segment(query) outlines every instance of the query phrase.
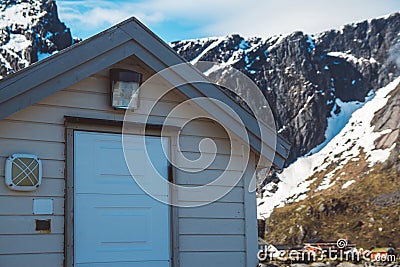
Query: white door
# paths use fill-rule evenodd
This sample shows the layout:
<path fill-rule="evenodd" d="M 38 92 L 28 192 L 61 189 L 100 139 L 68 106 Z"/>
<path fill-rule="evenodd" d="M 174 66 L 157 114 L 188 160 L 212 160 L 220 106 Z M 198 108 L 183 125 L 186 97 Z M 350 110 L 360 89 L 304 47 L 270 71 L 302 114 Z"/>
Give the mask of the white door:
<path fill-rule="evenodd" d="M 170 227 L 169 206 L 154 199 L 145 193 L 136 183 L 126 165 L 122 148 L 122 135 L 76 131 L 74 137 L 74 260 L 75 266 L 114 266 L 166 267 L 170 265 Z M 165 178 L 168 174 L 168 162 L 163 151 L 161 141 L 165 149 L 168 147 L 168 139 L 159 137 L 146 137 L 146 148 L 151 151 L 151 157 L 158 157 L 153 161 L 154 167 L 145 160 L 145 153 L 142 138 L 138 136 L 130 136 L 129 145 L 125 148 L 133 151 L 131 159 L 133 163 L 132 175 L 136 178 L 145 180 L 155 173 L 154 166 Z M 168 197 L 168 188 L 159 191 L 161 195 Z"/>

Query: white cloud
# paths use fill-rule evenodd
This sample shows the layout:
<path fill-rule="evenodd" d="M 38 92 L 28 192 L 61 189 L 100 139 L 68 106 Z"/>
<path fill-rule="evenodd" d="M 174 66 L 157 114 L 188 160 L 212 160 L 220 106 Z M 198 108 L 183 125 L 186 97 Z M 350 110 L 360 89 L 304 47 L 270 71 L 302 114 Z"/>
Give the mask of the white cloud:
<path fill-rule="evenodd" d="M 350 1 L 346 0 L 327 1 L 315 0 L 278 0 L 262 1 L 252 0 L 242 1 L 238 0 L 230 1 L 213 1 L 205 0 L 196 2 L 203 5 L 196 4 L 190 8 L 191 1 L 185 1 L 187 8 L 179 8 L 185 10 L 196 10 L 195 14 L 190 14 L 190 16 L 201 14 L 203 16 L 208 18 L 208 23 L 205 24 L 203 29 L 212 34 L 225 34 L 236 32 L 249 36 L 256 35 L 272 35 L 282 33 L 286 33 L 298 30 L 315 33 L 328 29 L 339 27 L 344 24 L 362 20 L 394 12 L 400 10 L 400 1 L 392 0 L 374 0 L 370 1 L 360 0 L 354 0 Z"/>
<path fill-rule="evenodd" d="M 95 1 L 91 0 L 87 1 L 75 1 L 67 0 L 58 2 L 60 16 L 63 20 L 72 21 L 85 27 L 94 28 L 105 25 L 108 26 L 115 24 L 133 16 L 140 18 L 145 22 L 149 23 L 158 22 L 163 20 L 162 13 L 155 11 L 151 13 L 145 5 L 138 3 L 103 1 Z"/>
<path fill-rule="evenodd" d="M 197 27 L 200 35 L 224 35 L 232 33 L 239 33 L 246 36 L 266 36 L 298 30 L 315 33 L 332 28 L 337 28 L 344 24 L 395 12 L 400 10 L 400 0 L 354 0 L 350 1 L 346 0 L 327 1 L 315 0 L 267 0 L 263 1 L 253 0 L 222 0 L 218 1 L 214 0 L 167 0 L 110 1 L 102 0 L 98 1 L 92 0 L 83 1 L 65 0 L 58 1 L 61 20 L 66 21 L 72 28 L 84 25 L 86 32 L 91 30 L 97 32 L 99 28 L 105 28 L 132 16 L 136 17 L 151 28 L 159 26 L 166 21 L 193 24 Z"/>

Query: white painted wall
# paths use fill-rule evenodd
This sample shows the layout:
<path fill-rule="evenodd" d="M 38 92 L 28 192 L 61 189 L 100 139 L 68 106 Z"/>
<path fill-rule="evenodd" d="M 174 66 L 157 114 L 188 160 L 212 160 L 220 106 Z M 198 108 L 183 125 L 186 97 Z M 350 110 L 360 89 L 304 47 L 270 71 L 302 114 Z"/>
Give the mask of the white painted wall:
<path fill-rule="evenodd" d="M 64 201 L 66 157 L 65 152 L 65 137 L 64 116 L 71 116 L 95 118 L 110 120 L 123 120 L 123 111 L 110 108 L 109 83 L 106 70 L 104 70 L 17 113 L 0 122 L 0 180 L 4 179 L 5 158 L 15 153 L 29 153 L 37 155 L 43 162 L 43 181 L 41 187 L 31 192 L 17 192 L 8 189 L 4 182 L 0 182 L 0 247 L 0 266 L 20 266 L 24 265 L 46 267 L 62 266 L 64 255 Z M 246 174 L 246 180 L 241 182 L 229 193 L 221 199 L 209 205 L 195 208 L 178 208 L 178 222 L 179 260 L 180 266 L 220 266 L 224 263 L 228 266 L 255 266 L 257 249 L 257 233 L 255 193 L 247 193 L 247 186 L 251 178 L 250 174 Z M 199 120 L 182 130 L 181 135 L 181 148 L 186 155 L 194 157 L 198 151 L 195 145 L 203 137 L 213 137 L 220 149 L 215 162 L 207 171 L 208 175 L 200 174 L 187 175 L 177 170 L 175 175 L 176 183 L 184 185 L 200 185 L 206 183 L 224 169 L 224 163 L 228 157 L 229 139 L 225 132 L 213 122 Z M 177 91 L 165 97 L 154 112 L 154 119 L 161 118 L 184 99 Z M 51 198 L 54 202 L 54 214 L 46 216 L 36 216 L 32 214 L 32 198 Z M 143 107 L 154 102 L 155 91 L 150 90 L 141 93 L 141 107 L 135 113 L 138 119 L 143 117 Z M 35 231 L 34 221 L 41 218 L 51 219 L 51 234 L 42 234 Z M 135 69 L 145 74 L 145 79 L 152 74 L 146 67 L 129 59 L 117 66 Z M 177 122 L 198 113 L 194 107 L 189 107 L 175 118 Z M 235 145 L 232 151 L 238 161 L 242 154 L 240 146 Z M 176 146 L 172 145 L 172 154 L 178 150 Z M 185 166 L 195 169 L 197 166 Z"/>

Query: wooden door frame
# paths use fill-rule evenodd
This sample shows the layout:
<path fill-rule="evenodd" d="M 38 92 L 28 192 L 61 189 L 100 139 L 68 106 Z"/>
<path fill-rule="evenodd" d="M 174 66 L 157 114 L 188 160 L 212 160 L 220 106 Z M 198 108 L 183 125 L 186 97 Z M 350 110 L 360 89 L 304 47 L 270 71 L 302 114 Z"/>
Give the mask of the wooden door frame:
<path fill-rule="evenodd" d="M 123 122 L 110 120 L 65 116 L 64 124 L 65 126 L 65 153 L 66 157 L 65 180 L 64 209 L 64 267 L 74 267 L 74 135 L 75 131 L 95 132 L 99 133 L 122 134 L 122 130 Z M 178 226 L 178 208 L 171 205 L 169 209 L 170 219 L 170 253 L 171 267 L 178 267 L 179 263 Z M 175 151 L 175 144 L 178 133 L 178 128 L 171 126 L 164 126 L 163 135 L 169 137 L 169 152 L 171 157 L 174 157 Z M 146 135 L 157 136 L 161 136 L 161 130 L 164 125 L 154 124 L 146 124 Z M 175 169 L 169 164 L 168 174 L 170 182 L 175 182 Z M 170 189 L 170 198 L 176 197 L 174 193 Z M 143 127 L 143 124 L 137 123 L 137 128 Z"/>

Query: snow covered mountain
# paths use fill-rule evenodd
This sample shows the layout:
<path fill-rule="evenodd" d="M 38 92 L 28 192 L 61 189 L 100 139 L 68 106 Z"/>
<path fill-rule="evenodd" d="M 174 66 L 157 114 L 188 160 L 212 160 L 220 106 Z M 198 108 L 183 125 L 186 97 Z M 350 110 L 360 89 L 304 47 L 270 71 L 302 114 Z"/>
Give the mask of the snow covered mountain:
<path fill-rule="evenodd" d="M 79 41 L 72 38 L 70 30 L 59 20 L 55 1 L 51 0 L 5 0 L 0 2 L 0 78 L 17 71 L 45 57 L 63 49 L 71 45 L 75 41 Z"/>
<path fill-rule="evenodd" d="M 171 46 L 180 54 L 193 63 L 200 61 L 212 61 L 241 70 L 255 82 L 266 97 L 273 111 L 279 132 L 291 142 L 293 146 L 287 166 L 282 173 L 270 175 L 259 189 L 258 206 L 259 217 L 266 220 L 265 238 L 270 242 L 300 244 L 309 238 L 321 237 L 334 240 L 345 235 L 364 246 L 377 245 L 376 240 L 380 240 L 382 246 L 388 245 L 400 232 L 399 224 L 400 168 L 400 77 L 400 12 L 388 16 L 343 26 L 337 30 L 331 30 L 315 35 L 309 35 L 301 32 L 265 38 L 259 37 L 246 38 L 236 35 L 173 42 Z"/>
<path fill-rule="evenodd" d="M 278 175 L 280 182 L 277 190 L 270 190 L 277 184 L 271 183 L 266 186 L 263 197 L 259 199 L 259 212 L 260 216 L 268 219 L 275 207 L 281 207 L 286 204 L 303 200 L 310 196 L 310 191 L 318 192 L 328 189 L 337 183 L 342 189 L 346 189 L 357 181 L 360 175 L 350 175 L 344 170 L 349 161 L 354 162 L 364 161 L 368 163 L 368 167 L 372 168 L 377 163 L 387 161 L 395 147 L 399 135 L 400 121 L 397 114 L 397 120 L 393 114 L 388 118 L 396 121 L 383 129 L 374 129 L 376 124 L 376 113 L 380 110 L 395 96 L 400 96 L 400 77 L 386 86 L 367 96 L 364 102 L 354 101 L 346 103 L 337 98 L 337 105 L 341 105 L 341 111 L 337 114 L 332 114 L 328 120 L 327 137 L 333 132 L 339 132 L 329 142 L 321 144 L 306 155 L 299 158 Z M 397 110 L 400 108 L 397 102 Z"/>
<path fill-rule="evenodd" d="M 259 37 L 245 38 L 238 35 L 172 42 L 171 46 L 181 55 L 193 63 L 200 60 L 218 62 L 222 64 L 231 65 L 247 74 L 259 87 L 267 98 L 274 114 L 279 132 L 293 144 L 288 163 L 290 163 L 325 141 L 325 132 L 331 112 L 339 112 L 340 108 L 336 103 L 337 98 L 344 102 L 353 101 L 363 101 L 371 89 L 377 89 L 384 86 L 400 74 L 400 69 L 397 65 L 400 46 L 399 34 L 400 24 L 400 12 L 388 16 L 344 26 L 340 29 L 324 32 L 314 36 L 299 32 L 295 32 L 291 34 L 271 37 Z"/>

